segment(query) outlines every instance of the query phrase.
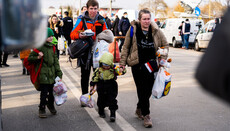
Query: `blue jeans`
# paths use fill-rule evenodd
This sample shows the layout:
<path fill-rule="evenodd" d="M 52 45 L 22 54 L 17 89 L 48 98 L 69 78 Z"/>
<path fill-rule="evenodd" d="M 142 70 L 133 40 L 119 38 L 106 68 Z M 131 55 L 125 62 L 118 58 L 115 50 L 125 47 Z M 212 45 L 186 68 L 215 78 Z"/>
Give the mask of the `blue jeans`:
<path fill-rule="evenodd" d="M 188 49 L 189 43 L 189 35 L 191 34 L 184 34 L 184 41 L 183 46 L 187 49 Z"/>

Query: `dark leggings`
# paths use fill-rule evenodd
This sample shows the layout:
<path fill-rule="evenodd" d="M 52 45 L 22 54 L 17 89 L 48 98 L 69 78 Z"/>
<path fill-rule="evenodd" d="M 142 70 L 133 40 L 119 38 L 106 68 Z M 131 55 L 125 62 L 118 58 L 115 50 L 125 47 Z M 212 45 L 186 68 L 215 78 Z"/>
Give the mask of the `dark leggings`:
<path fill-rule="evenodd" d="M 144 116 L 150 114 L 150 109 L 149 111 L 150 105 L 149 98 L 150 98 L 152 91 L 153 84 L 154 82 L 154 74 L 152 73 L 144 72 L 140 69 L 140 65 L 136 65 L 132 67 L 131 67 L 134 80 L 134 81 L 136 85 L 138 99 L 137 108 L 141 109 L 143 117 Z"/>
<path fill-rule="evenodd" d="M 53 105 L 54 103 L 53 88 L 54 84 L 40 84 L 41 93 L 40 94 L 40 109 L 45 109 L 45 105 L 50 104 L 48 105 Z M 48 98 L 48 102 L 47 100 Z"/>
<path fill-rule="evenodd" d="M 118 92 L 118 86 L 116 81 L 114 80 L 109 80 L 107 81 L 99 81 L 97 85 L 97 89 L 98 97 L 97 104 L 99 109 L 103 109 L 108 106 L 110 110 L 114 110 L 114 111 L 118 109 L 117 101 L 116 99 Z"/>

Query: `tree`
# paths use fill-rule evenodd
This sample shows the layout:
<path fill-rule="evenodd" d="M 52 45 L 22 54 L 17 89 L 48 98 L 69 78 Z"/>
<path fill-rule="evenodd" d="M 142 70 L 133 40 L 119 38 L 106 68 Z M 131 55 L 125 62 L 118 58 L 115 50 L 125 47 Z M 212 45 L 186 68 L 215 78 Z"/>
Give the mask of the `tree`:
<path fill-rule="evenodd" d="M 163 17 L 166 17 L 167 15 L 167 13 L 169 9 L 167 5 L 164 1 L 165 0 L 146 0 L 144 3 L 139 5 L 139 9 L 148 8 L 150 11 L 151 12 L 155 14 L 155 16 L 159 15 Z"/>
<path fill-rule="evenodd" d="M 181 6 L 179 2 L 178 3 L 174 8 L 174 11 L 179 12 L 184 12 L 185 11 L 183 7 Z"/>
<path fill-rule="evenodd" d="M 224 13 L 227 8 L 227 7 L 226 5 L 222 5 L 220 2 L 216 1 L 211 1 L 210 3 L 211 13 L 210 11 L 210 16 L 215 17 L 221 17 Z M 209 4 L 207 4 L 202 7 L 201 8 L 201 13 L 204 15 L 209 15 Z"/>

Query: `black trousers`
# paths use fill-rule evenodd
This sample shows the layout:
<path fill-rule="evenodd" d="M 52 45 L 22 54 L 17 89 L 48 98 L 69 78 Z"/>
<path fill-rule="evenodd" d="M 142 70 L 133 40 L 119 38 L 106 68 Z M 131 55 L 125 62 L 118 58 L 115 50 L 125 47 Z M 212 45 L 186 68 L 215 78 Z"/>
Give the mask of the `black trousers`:
<path fill-rule="evenodd" d="M 140 65 L 139 64 L 132 67 L 131 68 L 135 84 L 136 84 L 137 93 L 138 99 L 137 108 L 141 109 L 143 117 L 149 114 L 150 114 L 150 109 L 149 111 L 150 105 L 149 99 L 152 93 L 152 89 L 154 82 L 154 73 L 151 73 L 145 72 L 140 69 Z"/>
<path fill-rule="evenodd" d="M 118 86 L 116 81 L 114 80 L 109 80 L 107 81 L 99 81 L 97 85 L 97 90 L 98 96 L 97 105 L 99 109 L 104 109 L 105 107 L 109 107 L 109 110 L 117 110 L 118 108 L 117 102 L 116 98 L 118 93 Z"/>
<path fill-rule="evenodd" d="M 40 94 L 40 109 L 45 109 L 45 107 L 47 104 L 50 105 L 54 105 L 54 102 L 53 89 L 54 84 L 40 84 L 41 93 Z"/>
<path fill-rule="evenodd" d="M 8 57 L 8 52 L 7 51 L 0 51 L 0 64 L 6 64 Z M 4 52 L 3 56 L 3 60 L 2 57 L 2 53 Z"/>
<path fill-rule="evenodd" d="M 90 74 L 91 70 L 91 67 L 93 67 L 92 63 L 92 59 L 91 58 L 90 65 L 90 69 L 85 69 L 86 67 L 86 65 L 81 63 L 80 65 L 81 69 L 81 84 L 82 94 L 84 94 L 88 93 L 89 81 Z M 85 58 L 85 55 L 83 59 L 84 63 L 85 63 L 86 60 L 88 56 L 88 54 Z M 93 70 L 94 71 L 95 71 L 94 67 Z"/>

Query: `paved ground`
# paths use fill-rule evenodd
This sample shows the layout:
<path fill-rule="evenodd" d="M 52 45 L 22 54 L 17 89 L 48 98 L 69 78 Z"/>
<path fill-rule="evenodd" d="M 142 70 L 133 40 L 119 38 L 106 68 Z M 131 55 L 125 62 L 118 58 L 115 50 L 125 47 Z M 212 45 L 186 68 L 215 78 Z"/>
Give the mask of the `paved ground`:
<path fill-rule="evenodd" d="M 80 93 L 80 69 L 73 69 L 67 61 L 66 56 L 61 56 L 60 62 L 63 73 L 64 73 L 63 80 L 68 87 L 68 100 L 64 105 L 56 107 L 58 112 L 58 115 L 52 116 L 48 111 L 48 118 L 44 119 L 38 118 L 38 114 L 39 92 L 36 91 L 30 82 L 29 77 L 30 76 L 22 75 L 21 62 L 18 58 L 13 58 L 10 54 L 8 63 L 11 67 L 7 68 L 0 68 L 0 72 L 2 77 L 2 111 L 3 127 L 4 131 L 10 131 L 15 130 L 22 131 L 29 131 L 34 130 L 38 131 L 45 130 L 66 130 L 70 131 L 83 130 L 119 130 L 143 130 L 166 131 L 230 131 L 230 107 L 201 89 L 199 85 L 194 78 L 194 73 L 201 56 L 205 52 L 197 52 L 190 50 L 187 51 L 179 49 L 170 48 L 170 55 L 173 59 L 172 67 L 169 71 L 173 74 L 172 83 L 172 88 L 168 96 L 158 100 L 151 99 L 151 115 L 153 123 L 153 128 L 149 129 L 146 129 L 142 127 L 143 122 L 139 120 L 133 115 L 136 107 L 137 97 L 135 87 L 129 67 L 127 74 L 118 78 L 119 88 L 118 101 L 119 109 L 117 112 L 117 119 L 115 123 L 109 122 L 109 117 L 103 119 L 98 117 L 96 105 L 93 109 L 80 107 L 79 101 Z M 97 93 L 92 97 L 97 100 Z M 109 110 L 106 110 L 107 117 L 109 114 Z"/>

